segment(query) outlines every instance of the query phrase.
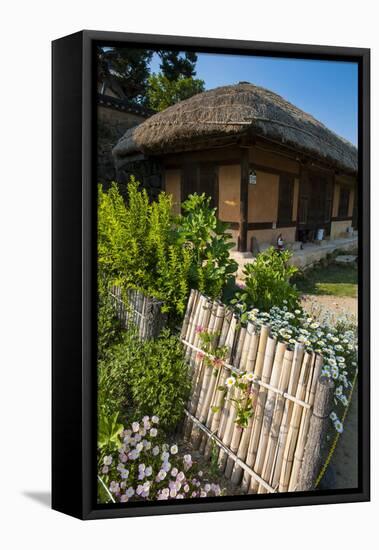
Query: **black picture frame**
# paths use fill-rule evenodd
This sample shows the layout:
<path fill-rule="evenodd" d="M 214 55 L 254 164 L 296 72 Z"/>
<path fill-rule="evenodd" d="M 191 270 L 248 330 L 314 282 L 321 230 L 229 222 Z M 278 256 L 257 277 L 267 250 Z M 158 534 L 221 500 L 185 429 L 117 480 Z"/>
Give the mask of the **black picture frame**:
<path fill-rule="evenodd" d="M 52 42 L 52 130 L 53 236 L 52 347 L 52 508 L 81 519 L 88 519 L 245 509 L 368 501 L 370 497 L 370 194 L 370 49 L 170 36 L 107 32 L 85 30 Z M 360 371 L 358 390 L 359 412 L 359 487 L 355 489 L 268 495 L 195 499 L 187 501 L 103 505 L 96 505 L 96 408 L 96 186 L 94 181 L 96 156 L 96 131 L 94 71 L 94 47 L 100 43 L 147 47 L 176 47 L 186 50 L 293 58 L 353 61 L 359 64 L 359 122 L 358 141 L 359 163 L 358 181 L 359 197 L 359 364 Z"/>

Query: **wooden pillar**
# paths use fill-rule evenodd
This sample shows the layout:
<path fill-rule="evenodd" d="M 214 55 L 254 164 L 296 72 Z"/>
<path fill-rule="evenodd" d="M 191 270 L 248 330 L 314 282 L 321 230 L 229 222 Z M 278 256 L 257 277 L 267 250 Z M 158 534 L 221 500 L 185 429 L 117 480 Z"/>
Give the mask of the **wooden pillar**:
<path fill-rule="evenodd" d="M 240 215 L 239 228 L 238 251 L 242 252 L 246 252 L 248 243 L 247 242 L 248 214 L 248 195 L 249 173 L 249 148 L 240 148 L 241 155 L 240 160 L 241 173 L 240 182 Z"/>
<path fill-rule="evenodd" d="M 306 445 L 305 447 L 302 465 L 299 474 L 296 491 L 303 491 L 315 489 L 315 482 L 320 471 L 323 459 L 325 459 L 325 450 L 327 446 L 326 437 L 334 390 L 334 385 L 333 380 L 325 377 L 320 377 L 317 383 L 313 412 L 310 422 Z"/>

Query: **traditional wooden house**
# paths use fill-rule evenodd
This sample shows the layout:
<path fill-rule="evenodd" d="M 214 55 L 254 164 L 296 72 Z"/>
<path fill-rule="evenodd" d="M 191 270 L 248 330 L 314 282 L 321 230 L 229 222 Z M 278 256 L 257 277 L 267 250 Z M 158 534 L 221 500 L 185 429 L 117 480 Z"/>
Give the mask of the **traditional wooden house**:
<path fill-rule="evenodd" d="M 356 192 L 358 161 L 356 148 L 312 117 L 269 90 L 245 82 L 206 91 L 152 116 L 135 128 L 127 131 L 113 150 L 118 181 L 125 182 L 133 172 L 153 194 L 159 189 L 164 189 L 173 195 L 176 210 L 180 211 L 180 204 L 191 192 L 206 193 L 212 197 L 212 204 L 217 207 L 219 219 L 229 222 L 238 251 L 251 251 L 253 243 L 273 243 L 280 232 L 287 242 L 312 240 L 322 236 L 333 239 L 348 235 L 356 221 Z"/>

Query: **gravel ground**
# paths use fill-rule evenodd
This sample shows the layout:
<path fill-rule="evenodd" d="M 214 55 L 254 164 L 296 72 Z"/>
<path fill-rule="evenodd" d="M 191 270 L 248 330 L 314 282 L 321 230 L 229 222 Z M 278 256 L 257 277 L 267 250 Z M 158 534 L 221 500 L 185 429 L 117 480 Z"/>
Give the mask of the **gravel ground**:
<path fill-rule="evenodd" d="M 304 308 L 311 313 L 315 314 L 321 320 L 332 315 L 336 320 L 342 315 L 350 317 L 355 317 L 357 320 L 358 310 L 358 303 L 357 298 L 347 297 L 339 297 L 327 295 L 303 295 L 301 301 Z"/>

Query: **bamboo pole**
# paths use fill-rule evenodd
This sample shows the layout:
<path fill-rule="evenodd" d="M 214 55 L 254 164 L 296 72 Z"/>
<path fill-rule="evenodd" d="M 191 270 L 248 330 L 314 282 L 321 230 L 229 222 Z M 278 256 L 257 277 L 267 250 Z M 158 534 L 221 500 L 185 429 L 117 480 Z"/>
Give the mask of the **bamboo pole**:
<path fill-rule="evenodd" d="M 253 470 L 260 476 L 263 469 L 269 438 L 270 431 L 275 411 L 278 407 L 280 400 L 284 401 L 284 398 L 271 390 L 268 390 L 263 414 L 263 421 Z M 282 342 L 277 344 L 273 366 L 270 379 L 270 385 L 283 391 L 287 389 L 288 382 L 293 355 L 292 351 L 287 349 L 287 345 Z M 255 479 L 251 479 L 249 493 L 256 493 L 258 489 L 258 484 Z"/>
<path fill-rule="evenodd" d="M 293 490 L 297 483 L 298 475 L 302 464 L 304 451 L 309 428 L 309 424 L 312 412 L 312 409 L 303 409 L 299 430 L 298 438 L 296 446 L 291 474 L 288 486 L 286 485 L 284 477 L 281 475 L 279 488 L 279 492 L 287 491 L 291 486 L 291 490 Z M 320 355 L 316 355 L 313 364 L 307 386 L 305 400 L 308 403 L 313 407 L 317 383 L 319 378 L 323 362 L 323 359 Z"/>
<path fill-rule="evenodd" d="M 273 428 L 271 434 L 271 443 L 270 456 L 267 456 L 267 461 L 263 473 L 263 479 L 270 480 L 273 467 L 276 445 L 281 428 L 282 430 L 282 435 L 287 434 L 285 438 L 283 436 L 283 443 L 288 443 L 288 432 L 287 425 L 291 432 L 291 423 L 293 419 L 294 409 L 302 411 L 303 406 L 297 403 L 287 400 L 281 404 L 281 410 L 278 410 L 278 414 L 273 423 Z M 290 379 L 288 385 L 288 391 L 290 395 L 294 395 L 298 399 L 303 398 L 304 394 L 306 375 L 307 371 L 308 361 L 304 361 L 304 345 L 297 343 L 295 346 Z M 285 445 L 284 451 L 280 453 L 280 458 L 287 464 L 292 461 Z M 260 486 L 258 492 L 262 493 L 266 492 L 264 487 Z M 278 475 L 279 473 L 279 459 L 278 461 Z M 281 471 L 284 468 L 282 464 Z"/>
<path fill-rule="evenodd" d="M 184 339 L 192 342 L 194 335 L 196 326 L 195 325 L 196 317 L 198 313 L 199 307 L 199 303 L 201 296 L 199 292 L 196 289 L 194 292 L 194 297 L 191 310 L 189 317 L 188 324 L 185 334 Z M 187 353 L 187 347 L 185 351 Z"/>
<path fill-rule="evenodd" d="M 331 406 L 334 389 L 334 383 L 330 378 L 324 377 L 320 377 L 317 383 L 313 411 L 310 421 L 306 446 L 305 446 L 303 462 L 298 478 L 297 485 L 293 490 L 304 491 L 313 489 L 322 463 L 324 444 L 324 436 L 327 430 L 328 418 L 331 411 Z"/>
<path fill-rule="evenodd" d="M 147 319 L 146 315 L 147 311 L 147 304 L 148 300 L 147 300 L 146 296 L 139 292 L 139 307 L 140 311 L 139 320 L 139 337 L 142 341 L 143 340 L 145 336 L 147 328 Z"/>
<path fill-rule="evenodd" d="M 209 402 L 212 394 L 214 377 L 213 374 L 214 367 L 209 364 L 209 360 L 202 361 L 207 365 L 203 367 L 204 373 L 197 405 L 195 415 L 195 416 L 202 424 L 206 419 L 206 417 L 209 406 Z M 207 331 L 213 338 L 213 336 L 217 337 L 216 332 L 221 325 L 224 312 L 224 307 L 216 302 L 213 302 Z M 202 432 L 197 425 L 194 425 L 192 431 L 191 438 L 194 450 L 199 448 L 201 442 Z M 213 340 L 213 349 L 214 347 L 215 340 Z M 209 395 L 209 401 L 208 398 L 208 393 Z"/>
<path fill-rule="evenodd" d="M 228 371 L 226 367 L 222 365 L 220 365 L 215 381 L 213 395 L 212 393 L 211 404 L 207 415 L 206 426 L 213 431 L 218 431 L 219 422 L 221 417 L 221 409 L 224 398 L 223 392 L 219 391 L 218 387 L 224 385 L 227 377 Z M 220 347 L 228 346 L 228 340 L 231 324 L 236 323 L 236 318 L 233 314 L 232 310 L 226 310 L 221 331 L 219 342 Z M 212 448 L 210 440 L 205 435 L 204 437 L 203 448 L 205 457 L 209 460 Z M 213 410 L 214 406 L 217 410 L 215 413 Z M 229 358 L 231 354 L 228 352 Z"/>
<path fill-rule="evenodd" d="M 203 355 L 199 352 L 192 349 L 191 358 L 193 382 L 192 405 L 189 412 L 193 415 L 195 413 L 201 389 L 200 382 L 203 375 L 203 371 L 202 367 L 203 363 Z M 201 311 L 198 319 L 199 323 L 198 328 L 195 332 L 193 344 L 195 348 L 200 348 L 201 342 L 201 331 L 206 329 L 208 325 L 213 305 L 211 301 L 205 298 L 201 305 Z"/>
<path fill-rule="evenodd" d="M 223 412 L 221 421 L 220 432 L 220 438 L 225 446 L 229 447 L 232 438 L 234 423 L 236 416 L 236 409 L 231 400 L 237 398 L 238 398 L 238 390 L 233 386 L 229 391 L 229 393 L 224 402 Z M 233 346 L 233 358 L 230 362 L 237 368 L 238 368 L 242 353 L 243 345 L 246 333 L 246 327 L 240 327 L 237 323 Z M 228 456 L 222 448 L 219 452 L 218 463 L 220 471 L 224 471 Z"/>
<path fill-rule="evenodd" d="M 263 419 L 263 414 L 268 390 L 260 385 L 257 399 L 254 418 L 252 427 L 251 434 L 246 461 L 247 464 L 252 467 L 255 461 Z M 276 338 L 268 337 L 264 357 L 261 380 L 264 382 L 269 383 L 273 364 L 276 345 Z M 242 489 L 247 492 L 250 485 L 251 476 L 250 476 L 245 473 L 242 482 Z M 260 345 L 258 349 L 259 360 L 261 360 L 260 351 Z"/>
<path fill-rule="evenodd" d="M 255 326 L 250 322 L 246 325 L 244 340 L 239 365 L 240 371 L 246 373 L 253 372 L 255 361 L 255 356 L 254 358 L 254 362 L 250 361 L 248 365 L 249 349 L 254 345 L 254 353 L 256 353 L 258 342 L 258 337 L 256 337 L 256 344 L 254 344 L 253 339 L 255 336 Z M 237 455 L 243 433 L 246 429 L 234 423 L 232 430 L 232 435 L 230 444 L 230 448 L 233 453 Z M 225 468 L 225 475 L 227 478 L 231 478 L 234 469 L 237 463 L 229 456 Z M 241 399 L 243 396 L 242 390 L 237 390 L 237 399 Z M 244 405 L 246 406 L 250 397 L 244 397 Z"/>
<path fill-rule="evenodd" d="M 232 363 L 235 368 L 238 369 L 240 368 L 240 364 L 246 335 L 246 327 L 243 327 L 239 326 L 237 336 L 235 353 L 234 354 Z"/>
<path fill-rule="evenodd" d="M 186 310 L 182 326 L 180 336 L 181 339 L 186 339 L 187 335 L 188 328 L 193 318 L 193 313 L 196 307 L 198 292 L 197 290 L 191 289 L 190 295 L 188 301 Z"/>
<path fill-rule="evenodd" d="M 196 303 L 196 306 L 192 322 L 190 324 L 190 330 L 187 336 L 187 340 L 190 344 L 194 344 L 196 334 L 196 330 L 199 325 L 199 319 L 203 312 L 203 306 L 205 302 L 206 298 L 200 294 Z M 193 351 L 191 348 L 187 347 L 186 352 L 186 359 L 191 367 L 191 363 Z"/>
<path fill-rule="evenodd" d="M 293 459 L 296 446 L 301 418 L 304 409 L 300 404 L 295 403 L 291 405 L 292 411 L 290 418 L 289 427 L 285 443 L 281 468 L 281 473 L 282 487 L 288 490 L 289 486 L 290 477 L 293 465 Z M 308 359 L 303 361 L 295 396 L 302 401 L 305 397 L 307 384 L 310 372 L 310 362 Z"/>
<path fill-rule="evenodd" d="M 282 395 L 278 395 L 275 406 L 265 458 L 261 474 L 263 479 L 270 483 L 275 458 L 278 438 L 282 424 L 287 425 L 291 416 L 291 411 L 293 406 L 293 402 L 291 402 Z M 304 353 L 304 348 L 302 344 L 296 343 L 294 352 L 290 352 L 292 355 L 292 360 L 287 370 L 284 363 L 278 387 L 282 392 L 288 391 L 292 396 L 298 384 Z M 258 493 L 264 493 L 267 491 L 262 484 L 258 489 Z M 287 406 L 287 402 L 292 404 Z M 298 403 L 297 407 L 302 407 Z"/>
<path fill-rule="evenodd" d="M 207 390 L 203 405 L 198 417 L 200 421 L 208 427 L 208 418 L 211 407 L 211 403 L 215 392 L 216 386 L 219 376 L 219 372 L 221 368 L 221 364 L 219 364 L 216 356 L 213 365 L 209 367 L 210 373 L 210 379 L 207 388 Z M 215 352 L 220 344 L 226 313 L 226 307 L 220 303 L 217 306 L 216 316 L 212 334 L 213 332 L 213 349 Z M 207 439 L 206 433 L 200 431 L 198 444 L 195 444 L 200 448 L 200 452 L 204 452 Z"/>
<path fill-rule="evenodd" d="M 247 330 L 252 331 L 246 362 L 246 368 L 247 372 L 253 372 L 255 379 L 259 379 L 261 375 L 261 370 L 260 368 L 263 363 L 260 364 L 256 363 L 258 346 L 261 336 L 267 343 L 267 333 L 261 334 L 255 332 L 255 328 L 252 323 L 248 323 Z M 250 393 L 249 397 L 253 408 L 252 414 L 249 419 L 247 427 L 243 429 L 238 449 L 236 454 L 240 460 L 245 461 L 247 455 L 253 422 L 255 401 L 258 394 L 258 387 L 256 384 L 252 384 L 250 388 Z M 243 470 L 240 465 L 236 463 L 232 473 L 231 480 L 234 485 L 238 485 L 241 481 Z"/>
<path fill-rule="evenodd" d="M 202 373 L 201 364 L 202 360 L 198 353 L 188 346 L 186 356 L 189 366 L 189 371 L 192 384 L 191 394 L 187 408 L 191 414 L 195 413 L 197 402 L 199 386 Z M 208 301 L 205 296 L 201 295 L 197 306 L 197 310 L 191 330 L 189 343 L 197 347 L 199 342 L 199 329 L 202 328 L 207 316 L 209 309 Z M 187 417 L 184 423 L 184 437 L 188 439 L 190 435 L 193 427 Z"/>
<path fill-rule="evenodd" d="M 282 421 L 279 431 L 278 439 L 275 452 L 275 456 L 271 474 L 270 483 L 273 487 L 277 487 L 279 484 L 281 474 L 282 464 L 286 441 L 288 434 L 290 421 L 293 409 L 293 402 L 287 399 L 285 405 Z M 302 366 L 305 370 L 305 380 L 304 384 L 306 384 L 308 379 L 313 359 L 313 354 L 306 352 L 303 357 Z M 298 391 L 293 389 L 295 380 L 293 378 L 291 386 L 291 392 Z M 296 384 L 299 383 L 297 379 Z"/>
<path fill-rule="evenodd" d="M 247 373 L 247 360 L 248 350 L 251 340 L 252 330 L 249 326 L 241 328 L 240 340 L 237 357 L 237 366 L 242 373 Z M 236 423 L 237 412 L 236 405 L 232 405 L 233 409 L 233 415 L 229 418 L 229 422 L 227 428 L 227 433 L 229 430 L 228 438 L 230 441 L 228 445 L 233 454 L 237 453 L 243 431 L 243 428 Z M 234 468 L 235 462 L 231 456 L 226 457 L 225 469 L 224 476 L 230 479 Z M 246 405 L 246 400 L 244 397 L 243 390 L 238 388 L 234 390 L 234 397 L 237 401 L 243 398 Z"/>
<path fill-rule="evenodd" d="M 264 361 L 264 356 L 270 331 L 270 327 L 266 325 L 263 325 L 260 330 L 258 343 L 254 341 L 257 345 L 257 349 L 252 348 L 248 354 L 247 363 L 249 369 L 254 369 L 254 376 L 256 380 L 261 380 L 262 376 Z M 241 453 L 244 457 L 247 460 L 249 446 L 256 412 L 256 408 L 259 392 L 259 386 L 253 384 L 251 388 L 251 398 L 252 402 L 255 407 L 253 415 L 249 420 L 248 426 L 242 435 L 241 440 Z M 236 468 L 234 478 L 232 475 L 232 479 L 236 484 L 243 472 Z M 248 478 L 244 472 L 245 485 L 246 485 L 245 489 L 247 490 Z"/>
<path fill-rule="evenodd" d="M 230 372 L 228 368 L 224 366 L 221 367 L 218 382 L 216 385 L 216 389 L 214 399 L 213 407 L 215 407 L 215 411 L 213 414 L 211 421 L 211 431 L 216 432 L 220 436 L 221 434 L 220 425 L 225 402 L 225 397 L 224 392 L 217 389 L 218 386 L 224 387 L 227 378 Z M 235 332 L 237 324 L 237 317 L 232 313 L 227 335 L 225 341 L 225 345 L 227 349 L 225 360 L 227 363 L 230 359 L 232 354 L 234 342 Z M 211 450 L 210 442 L 208 440 L 205 451 L 205 456 L 209 457 Z"/>

